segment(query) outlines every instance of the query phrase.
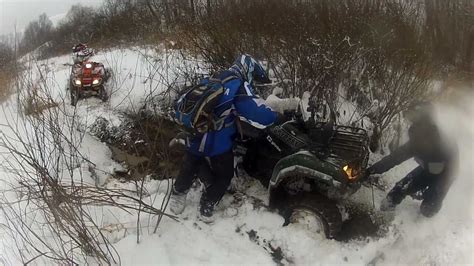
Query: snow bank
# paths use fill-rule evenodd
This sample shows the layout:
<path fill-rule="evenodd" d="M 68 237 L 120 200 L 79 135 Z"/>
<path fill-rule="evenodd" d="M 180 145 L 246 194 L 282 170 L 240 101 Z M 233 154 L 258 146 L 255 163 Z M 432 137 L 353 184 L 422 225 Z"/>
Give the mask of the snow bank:
<path fill-rule="evenodd" d="M 221 208 L 217 212 L 217 222 L 213 225 L 206 225 L 196 220 L 199 202 L 199 189 L 193 190 L 188 197 L 188 206 L 179 223 L 165 221 L 161 226 L 158 236 L 145 237 L 142 243 L 138 245 L 130 237 L 119 243 L 125 264 L 133 265 L 137 263 L 146 264 L 161 262 L 168 264 L 273 264 L 277 261 L 284 264 L 308 265 L 349 264 L 364 265 L 379 257 L 377 263 L 388 264 L 473 264 L 473 243 L 472 216 L 473 202 L 471 165 L 473 157 L 474 126 L 469 122 L 474 114 L 473 97 L 469 96 L 463 101 L 454 105 L 441 105 L 438 110 L 440 125 L 449 137 L 457 140 L 460 149 L 461 167 L 458 173 L 458 179 L 453 185 L 439 214 L 431 219 L 425 218 L 418 213 L 419 202 L 407 198 L 397 209 L 394 218 L 385 237 L 354 240 L 344 243 L 319 238 L 310 234 L 303 228 L 293 225 L 282 227 L 283 220 L 280 216 L 262 207 L 255 207 L 255 199 L 267 197 L 265 189 L 255 184 L 248 190 L 241 205 L 232 204 L 233 199 L 230 195 L 224 198 Z M 414 161 L 410 160 L 383 175 L 390 187 L 417 165 Z M 363 189 L 356 194 L 356 199 L 370 204 L 370 190 Z M 156 252 L 163 255 L 147 259 L 149 245 L 156 246 Z M 377 209 L 386 193 L 376 190 L 375 199 Z M 276 96 L 270 96 L 267 101 L 277 102 L 277 106 L 284 106 Z M 280 259 L 275 260 L 275 250 L 281 250 Z"/>

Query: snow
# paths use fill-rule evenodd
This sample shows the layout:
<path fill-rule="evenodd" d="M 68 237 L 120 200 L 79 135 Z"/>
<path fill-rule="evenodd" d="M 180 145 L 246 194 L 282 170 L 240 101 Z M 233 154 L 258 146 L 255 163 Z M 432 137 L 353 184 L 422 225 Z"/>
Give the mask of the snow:
<path fill-rule="evenodd" d="M 466 94 L 454 103 L 440 103 L 437 110 L 438 120 L 445 134 L 456 141 L 460 151 L 460 167 L 457 178 L 450 191 L 439 214 L 430 219 L 418 215 L 419 202 L 407 199 L 397 208 L 387 233 L 381 238 L 371 238 L 341 242 L 323 239 L 319 236 L 310 234 L 307 229 L 297 225 L 282 226 L 284 218 L 264 206 L 269 192 L 254 179 L 245 180 L 244 190 L 233 195 L 227 194 L 218 207 L 215 224 L 205 224 L 197 219 L 199 202 L 202 186 L 195 185 L 188 195 L 188 206 L 178 221 L 164 217 L 156 233 L 152 233 L 158 217 L 141 213 L 140 228 L 137 227 L 137 213 L 127 213 L 115 208 L 106 206 L 90 206 L 89 210 L 120 255 L 120 263 L 124 265 L 178 264 L 195 265 L 252 264 L 273 265 L 277 263 L 303 265 L 321 265 L 336 264 L 367 265 L 380 251 L 386 255 L 381 264 L 473 264 L 473 185 L 471 166 L 473 162 L 474 132 L 472 118 L 474 114 L 473 95 Z M 91 185 L 136 190 L 136 185 L 132 183 L 122 183 L 110 177 L 115 169 L 122 169 L 121 165 L 111 159 L 111 152 L 107 146 L 88 134 L 88 128 L 99 116 L 118 126 L 123 118 L 121 113 L 126 110 L 138 110 L 146 97 L 152 93 L 156 95 L 163 91 L 179 78 L 179 69 L 193 65 L 184 61 L 178 52 L 134 47 L 128 49 L 101 51 L 92 59 L 102 62 L 113 71 L 113 78 L 108 88 L 111 94 L 110 102 L 102 104 L 97 98 L 80 101 L 76 110 L 69 107 L 65 89 L 70 69 L 70 56 L 64 56 L 29 65 L 32 69 L 42 69 L 54 100 L 59 103 L 67 102 L 65 108 L 70 115 L 75 113 L 79 124 L 77 133 L 85 133 L 79 150 L 87 160 L 80 163 L 73 177 L 81 176 L 81 182 Z M 6 228 L 0 226 L 0 264 L 11 265 L 19 264 L 19 260 L 12 251 L 14 246 L 12 236 Z M 145 184 L 147 195 L 143 200 L 159 208 L 166 195 L 168 183 L 148 180 Z M 268 96 L 267 101 L 273 108 L 282 110 L 307 104 L 307 95 L 302 99 L 281 99 L 275 94 Z M 416 163 L 410 160 L 384 174 L 383 179 L 387 180 L 389 187 L 415 167 Z M 19 113 L 14 102 L 15 97 L 1 105 L 5 108 L 0 115 L 0 124 L 4 125 Z M 353 200 L 371 206 L 371 190 L 363 188 L 355 194 Z M 0 168 L 0 188 L 3 189 L 12 176 Z M 375 190 L 375 204 L 377 209 L 386 192 Z M 0 148 L 1 165 L 5 166 L 9 157 L 8 153 Z M 10 192 L 3 195 L 13 201 L 19 197 L 17 193 Z M 13 138 L 12 132 L 1 126 L 0 131 Z M 33 70 L 32 79 L 40 82 L 37 70 Z M 137 242 L 137 230 L 141 231 L 139 244 Z M 92 162 L 96 174 L 89 171 Z M 63 181 L 68 183 L 68 177 L 64 175 Z M 0 225 L 5 223 L 0 214 Z"/>
<path fill-rule="evenodd" d="M 54 27 L 57 27 L 62 21 L 63 20 L 64 20 L 67 14 L 67 12 L 65 12 L 63 13 L 57 14 L 53 16 L 49 17 L 49 18 L 51 21 Z"/>

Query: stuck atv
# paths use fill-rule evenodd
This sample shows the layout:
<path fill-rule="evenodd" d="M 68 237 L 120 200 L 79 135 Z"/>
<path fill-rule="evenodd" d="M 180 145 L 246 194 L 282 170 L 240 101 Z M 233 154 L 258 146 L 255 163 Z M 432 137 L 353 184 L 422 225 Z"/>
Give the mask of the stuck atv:
<path fill-rule="evenodd" d="M 238 141 L 236 148 L 236 156 L 240 155 L 242 159 L 238 169 L 244 169 L 247 174 L 260 180 L 269 190 L 269 203 L 270 207 L 278 210 L 285 219 L 286 223 L 302 223 L 312 231 L 323 234 L 326 238 L 335 238 L 340 231 L 342 224 L 342 216 L 339 207 L 341 200 L 350 196 L 360 188 L 368 160 L 368 133 L 362 128 L 343 126 L 338 126 L 331 122 L 319 123 L 311 119 L 304 121 L 301 115 L 293 112 L 285 114 L 291 119 L 282 125 L 272 127 L 266 130 L 258 130 L 247 124 L 242 123 L 244 139 Z"/>
<path fill-rule="evenodd" d="M 103 101 L 101 102 L 106 102 L 108 99 L 108 95 L 105 87 L 105 83 L 109 80 L 110 74 L 101 63 L 86 61 L 88 62 L 78 63 L 73 65 L 72 69 L 68 88 L 70 96 L 70 104 L 75 107 L 77 103 L 81 98 L 92 97 L 92 96 L 97 97 Z"/>

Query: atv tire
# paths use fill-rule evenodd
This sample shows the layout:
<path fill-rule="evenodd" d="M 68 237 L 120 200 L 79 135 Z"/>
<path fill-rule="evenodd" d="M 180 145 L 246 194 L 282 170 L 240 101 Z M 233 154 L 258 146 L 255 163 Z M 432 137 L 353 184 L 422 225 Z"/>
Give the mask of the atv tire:
<path fill-rule="evenodd" d="M 295 213 L 302 210 L 309 212 L 318 219 L 323 232 L 319 232 L 329 239 L 335 238 L 341 230 L 342 224 L 342 217 L 340 211 L 335 202 L 321 195 L 312 193 L 303 193 L 290 198 L 286 206 L 283 210 L 283 216 L 285 219 L 285 225 L 292 223 L 292 218 Z"/>
<path fill-rule="evenodd" d="M 103 80 L 105 80 L 102 82 L 106 83 L 108 82 L 112 75 L 112 71 L 110 69 L 106 68 L 105 67 L 105 72 Z"/>
<path fill-rule="evenodd" d="M 78 101 L 79 101 L 79 93 L 77 89 L 73 87 L 69 89 L 70 97 L 70 102 L 71 106 L 76 106 Z"/>
<path fill-rule="evenodd" d="M 106 102 L 108 100 L 108 96 L 104 86 L 100 86 L 102 87 L 99 90 L 99 98 L 100 98 L 102 102 Z"/>

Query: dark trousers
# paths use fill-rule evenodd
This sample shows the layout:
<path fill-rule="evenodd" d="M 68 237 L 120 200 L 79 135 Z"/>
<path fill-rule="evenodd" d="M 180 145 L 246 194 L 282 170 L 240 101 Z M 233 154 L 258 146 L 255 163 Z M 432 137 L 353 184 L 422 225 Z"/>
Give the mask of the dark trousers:
<path fill-rule="evenodd" d="M 234 174 L 234 161 L 233 152 L 231 149 L 229 152 L 211 157 L 203 157 L 187 152 L 184 162 L 174 184 L 175 191 L 179 193 L 183 193 L 188 191 L 197 177 L 203 178 L 206 185 L 206 188 L 201 198 L 201 202 L 210 202 L 214 204 L 220 201 L 224 195 L 229 185 Z"/>
<path fill-rule="evenodd" d="M 443 173 L 436 175 L 431 174 L 419 166 L 412 171 L 395 185 L 393 189 L 389 192 L 387 197 L 391 199 L 394 204 L 397 205 L 407 196 L 413 196 L 414 198 L 422 200 L 420 211 L 424 216 L 430 217 L 436 214 L 441 209 L 442 203 L 451 185 L 452 181 L 451 177 L 447 173 Z"/>

